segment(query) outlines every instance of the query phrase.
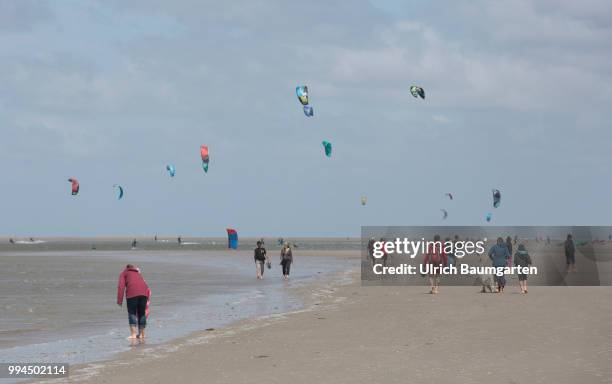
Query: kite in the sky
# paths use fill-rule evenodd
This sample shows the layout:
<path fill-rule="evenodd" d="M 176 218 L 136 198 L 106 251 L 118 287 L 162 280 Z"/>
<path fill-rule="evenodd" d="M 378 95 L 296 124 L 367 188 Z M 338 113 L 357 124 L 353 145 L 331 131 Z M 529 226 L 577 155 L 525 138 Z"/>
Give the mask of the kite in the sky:
<path fill-rule="evenodd" d="M 309 103 L 308 90 L 307 86 L 297 86 L 296 89 L 296 94 L 298 98 L 302 105 L 307 106 Z"/>
<path fill-rule="evenodd" d="M 312 117 L 314 114 L 313 107 L 308 105 L 304 105 L 306 106 L 303 106 L 304 114 L 308 117 Z"/>
<path fill-rule="evenodd" d="M 448 213 L 446 209 L 441 209 L 441 210 L 443 214 L 443 219 L 446 219 L 448 217 Z"/>
<path fill-rule="evenodd" d="M 423 99 L 425 99 L 425 94 L 424 89 L 418 86 L 413 85 L 410 87 L 410 91 L 412 95 L 416 98 L 420 97 L 419 96 Z"/>
<path fill-rule="evenodd" d="M 123 187 L 119 185 L 116 184 L 112 186 L 116 189 L 117 195 L 117 199 L 120 200 L 123 198 L 124 192 Z"/>
<path fill-rule="evenodd" d="M 71 182 L 71 194 L 74 196 L 78 194 L 80 186 L 78 181 L 74 178 L 70 178 L 69 177 L 68 182 Z"/>
<path fill-rule="evenodd" d="M 233 249 L 237 249 L 238 245 L 238 235 L 236 230 L 231 228 L 227 228 L 226 231 L 227 231 L 228 239 L 228 248 Z"/>
<path fill-rule="evenodd" d="M 361 199 L 361 205 L 364 206 L 367 204 L 367 196 L 362 196 Z"/>
<path fill-rule="evenodd" d="M 332 153 L 332 145 L 331 143 L 327 141 L 323 141 L 322 144 L 324 148 L 325 152 L 325 154 L 327 157 L 331 157 Z"/>
<path fill-rule="evenodd" d="M 446 193 L 445 196 L 449 197 L 450 200 L 453 200 L 453 195 L 450 193 Z"/>
<path fill-rule="evenodd" d="M 485 218 L 487 222 L 490 222 L 492 218 L 492 213 L 487 213 Z"/>
<path fill-rule="evenodd" d="M 176 172 L 175 166 L 173 165 L 167 165 L 166 168 L 170 177 L 174 177 Z"/>
<path fill-rule="evenodd" d="M 207 173 L 208 172 L 209 164 L 209 155 L 208 146 L 204 145 L 202 145 L 201 148 L 201 152 L 202 166 L 203 170 Z"/>
<path fill-rule="evenodd" d="M 493 206 L 494 208 L 498 208 L 501 202 L 501 194 L 499 190 L 498 189 L 494 189 L 492 190 L 493 196 Z"/>

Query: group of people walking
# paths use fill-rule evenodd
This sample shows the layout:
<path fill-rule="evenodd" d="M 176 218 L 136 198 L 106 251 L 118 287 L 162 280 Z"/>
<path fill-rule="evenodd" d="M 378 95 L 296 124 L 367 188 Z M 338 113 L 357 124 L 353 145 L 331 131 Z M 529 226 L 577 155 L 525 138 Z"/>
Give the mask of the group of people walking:
<path fill-rule="evenodd" d="M 488 254 L 493 267 L 510 267 L 513 265 L 519 267 L 528 267 L 532 265 L 532 260 L 524 244 L 519 244 L 516 253 L 512 254 L 513 248 L 513 240 L 508 236 L 505 241 L 502 237 L 497 238 L 497 241 L 495 245 L 491 247 Z M 504 275 L 499 276 L 495 273 L 494 277 L 494 281 L 496 284 L 496 293 L 503 293 L 506 285 L 506 279 Z M 521 293 L 525 294 L 528 293 L 527 284 L 527 274 L 518 273 L 518 276 Z"/>
<path fill-rule="evenodd" d="M 263 279 L 265 268 L 271 269 L 272 265 L 271 261 L 267 254 L 262 242 L 258 240 L 257 246 L 254 250 L 254 260 L 256 268 L 256 275 L 257 279 Z M 281 246 L 280 257 L 280 264 L 282 268 L 283 279 L 286 280 L 289 278 L 291 265 L 293 262 L 293 254 L 291 245 L 286 242 Z"/>

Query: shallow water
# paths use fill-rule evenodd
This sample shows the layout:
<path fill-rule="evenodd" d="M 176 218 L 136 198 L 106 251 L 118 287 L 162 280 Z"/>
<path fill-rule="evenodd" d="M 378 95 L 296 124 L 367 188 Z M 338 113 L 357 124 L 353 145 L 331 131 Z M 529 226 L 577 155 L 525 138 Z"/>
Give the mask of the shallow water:
<path fill-rule="evenodd" d="M 188 334 L 195 331 L 218 327 L 252 316 L 286 312 L 300 307 L 300 302 L 286 287 L 306 283 L 357 265 L 356 261 L 343 258 L 309 256 L 301 259 L 296 251 L 291 281 L 282 282 L 280 267 L 275 261 L 263 281 L 256 280 L 252 251 L 137 251 L 52 251 L 0 253 L 0 362 L 53 362 L 82 363 L 105 359 L 129 348 L 126 304 L 120 309 L 116 304 L 116 287 L 118 275 L 128 262 L 138 265 L 152 290 L 151 311 L 148 326 L 148 345 L 162 343 Z M 274 261 L 278 257 L 274 251 Z"/>

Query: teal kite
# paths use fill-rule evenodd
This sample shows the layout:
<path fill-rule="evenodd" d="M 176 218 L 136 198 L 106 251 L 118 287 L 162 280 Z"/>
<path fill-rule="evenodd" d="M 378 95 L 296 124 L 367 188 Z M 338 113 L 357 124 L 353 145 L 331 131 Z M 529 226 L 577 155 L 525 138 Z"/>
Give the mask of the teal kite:
<path fill-rule="evenodd" d="M 332 145 L 331 143 L 327 141 L 323 141 L 322 144 L 324 148 L 325 154 L 327 157 L 331 157 L 332 153 Z"/>
<path fill-rule="evenodd" d="M 124 195 L 124 191 L 122 186 L 116 184 L 112 186 L 116 189 L 117 195 L 117 200 L 121 200 L 122 199 Z"/>

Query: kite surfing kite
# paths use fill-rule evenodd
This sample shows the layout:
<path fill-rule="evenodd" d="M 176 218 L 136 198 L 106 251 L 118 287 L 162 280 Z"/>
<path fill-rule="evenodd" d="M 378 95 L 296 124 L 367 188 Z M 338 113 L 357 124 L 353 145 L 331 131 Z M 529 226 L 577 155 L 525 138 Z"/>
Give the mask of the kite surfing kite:
<path fill-rule="evenodd" d="M 410 91 L 412 95 L 416 98 L 420 97 L 423 99 L 425 99 L 425 94 L 424 89 L 418 86 L 413 85 L 410 87 Z"/>
<path fill-rule="evenodd" d="M 119 185 L 116 184 L 112 186 L 116 189 L 117 195 L 117 199 L 120 200 L 123 198 L 124 192 L 123 187 Z"/>
<path fill-rule="evenodd" d="M 69 182 L 71 183 L 71 194 L 74 196 L 78 194 L 80 186 L 78 181 L 74 178 L 69 178 L 68 181 Z"/>
<path fill-rule="evenodd" d="M 297 86 L 296 89 L 296 94 L 298 98 L 302 105 L 307 106 L 309 103 L 308 90 L 307 86 Z"/>
<path fill-rule="evenodd" d="M 237 249 L 238 245 L 238 235 L 236 230 L 231 228 L 227 228 L 226 231 L 227 231 L 228 239 L 228 249 Z"/>
<path fill-rule="evenodd" d="M 492 218 L 492 213 L 487 213 L 485 218 L 487 222 L 490 222 Z"/>
<path fill-rule="evenodd" d="M 201 152 L 202 166 L 203 170 L 207 173 L 208 172 L 209 164 L 209 157 L 208 146 L 204 145 L 202 145 L 201 148 Z"/>
<path fill-rule="evenodd" d="M 364 206 L 367 204 L 367 198 L 366 196 L 362 196 L 361 199 L 361 205 Z"/>
<path fill-rule="evenodd" d="M 445 196 L 449 197 L 450 200 L 453 200 L 453 195 L 450 193 L 446 193 Z"/>
<path fill-rule="evenodd" d="M 440 209 L 443 214 L 443 219 L 446 219 L 448 217 L 448 213 L 447 210 L 443 209 Z"/>
<path fill-rule="evenodd" d="M 175 166 L 173 165 L 167 165 L 166 168 L 170 177 L 174 177 L 176 172 Z"/>
<path fill-rule="evenodd" d="M 493 206 L 494 208 L 498 208 L 501 202 L 501 194 L 499 190 L 498 189 L 494 189 L 492 190 L 493 196 Z"/>
<path fill-rule="evenodd" d="M 307 117 L 311 117 L 315 114 L 314 113 L 312 106 L 306 105 L 303 107 L 304 113 Z"/>
<path fill-rule="evenodd" d="M 324 148 L 325 152 L 325 154 L 327 157 L 331 157 L 332 153 L 332 145 L 331 143 L 327 141 L 323 141 L 322 144 Z"/>

